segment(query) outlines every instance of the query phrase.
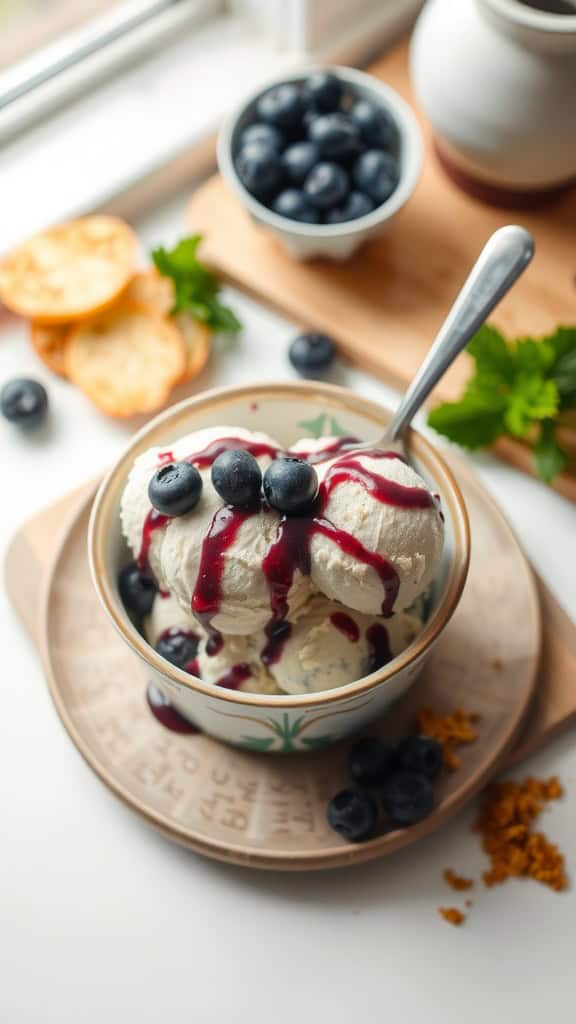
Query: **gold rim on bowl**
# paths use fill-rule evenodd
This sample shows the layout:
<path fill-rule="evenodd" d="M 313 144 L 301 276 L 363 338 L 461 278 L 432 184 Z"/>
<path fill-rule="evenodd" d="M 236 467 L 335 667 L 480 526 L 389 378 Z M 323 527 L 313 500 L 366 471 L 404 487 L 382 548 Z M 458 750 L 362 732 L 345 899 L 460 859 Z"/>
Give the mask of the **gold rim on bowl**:
<path fill-rule="evenodd" d="M 160 674 L 183 686 L 209 697 L 215 697 L 215 688 L 169 663 L 151 647 L 125 614 L 107 568 L 107 536 L 111 518 L 116 512 L 122 491 L 135 458 L 149 447 L 164 443 L 167 425 L 176 430 L 179 423 L 187 419 L 191 411 L 212 410 L 231 401 L 247 399 L 251 402 L 265 399 L 300 398 L 354 413 L 372 421 L 377 429 L 382 429 L 390 414 L 383 406 L 335 385 L 299 382 L 262 384 L 214 389 L 180 403 L 163 412 L 138 432 L 100 485 L 91 511 L 88 534 L 88 553 L 92 579 L 100 600 L 112 623 L 132 650 Z M 453 474 L 435 448 L 418 432 L 411 429 L 408 438 L 409 447 L 441 490 L 454 533 L 454 553 L 441 601 L 415 641 L 382 669 L 344 686 L 311 694 L 289 695 L 270 695 L 218 689 L 217 697 L 233 705 L 264 708 L 316 708 L 369 692 L 417 660 L 437 638 L 448 623 L 459 601 L 466 579 L 470 555 L 469 522 L 463 497 Z"/>

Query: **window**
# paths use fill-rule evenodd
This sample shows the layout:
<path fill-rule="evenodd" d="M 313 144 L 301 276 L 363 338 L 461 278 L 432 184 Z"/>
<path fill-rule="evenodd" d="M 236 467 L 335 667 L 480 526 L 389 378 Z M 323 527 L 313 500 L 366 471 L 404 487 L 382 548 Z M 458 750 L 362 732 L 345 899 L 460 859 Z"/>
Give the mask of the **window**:
<path fill-rule="evenodd" d="M 125 67 L 132 57 L 160 46 L 169 33 L 175 33 L 194 17 L 220 6 L 215 0 L 136 0 L 121 3 L 116 0 L 20 0 L 17 4 L 0 6 L 0 113 L 5 134 L 24 125 L 35 114 L 39 116 L 48 106 L 57 104 L 67 90 L 77 92 L 80 86 L 108 74 L 118 65 Z"/>

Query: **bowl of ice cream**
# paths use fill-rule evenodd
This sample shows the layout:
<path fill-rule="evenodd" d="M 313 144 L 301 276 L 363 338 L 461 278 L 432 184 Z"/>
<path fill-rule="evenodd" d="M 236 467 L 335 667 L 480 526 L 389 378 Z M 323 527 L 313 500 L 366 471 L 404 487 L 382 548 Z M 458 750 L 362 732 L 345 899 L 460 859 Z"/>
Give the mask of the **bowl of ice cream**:
<path fill-rule="evenodd" d="M 106 613 L 126 643 L 144 663 L 158 693 L 187 720 L 218 739 L 250 749 L 273 752 L 314 749 L 357 731 L 375 718 L 411 686 L 453 614 L 465 583 L 469 558 L 469 532 L 465 506 L 454 476 L 434 447 L 414 430 L 409 437 L 409 462 L 377 449 L 354 454 L 353 439 L 378 438 L 389 411 L 344 389 L 325 384 L 300 382 L 217 389 L 170 408 L 139 432 L 100 486 L 91 515 L 88 546 L 93 582 Z"/>

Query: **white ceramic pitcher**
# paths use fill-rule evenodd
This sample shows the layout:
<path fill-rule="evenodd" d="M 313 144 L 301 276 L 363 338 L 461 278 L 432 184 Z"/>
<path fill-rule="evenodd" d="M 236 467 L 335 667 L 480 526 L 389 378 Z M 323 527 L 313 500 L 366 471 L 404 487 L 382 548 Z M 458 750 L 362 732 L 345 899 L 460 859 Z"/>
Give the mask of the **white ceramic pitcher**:
<path fill-rule="evenodd" d="M 465 187 L 475 182 L 479 195 L 493 187 L 518 196 L 538 198 L 544 191 L 555 189 L 576 180 L 576 0 L 429 0 L 415 28 L 411 52 L 411 73 L 416 96 L 433 129 L 440 157 L 446 168 Z"/>

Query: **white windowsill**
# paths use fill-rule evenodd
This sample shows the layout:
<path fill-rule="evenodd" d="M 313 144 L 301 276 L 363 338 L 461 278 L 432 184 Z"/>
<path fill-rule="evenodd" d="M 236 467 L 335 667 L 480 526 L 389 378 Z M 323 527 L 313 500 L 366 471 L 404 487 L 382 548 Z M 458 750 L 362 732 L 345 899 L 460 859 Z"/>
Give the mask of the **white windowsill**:
<path fill-rule="evenodd" d="M 231 15 L 212 18 L 208 23 L 193 28 L 142 63 L 74 102 L 2 149 L 0 165 L 0 251 L 6 251 L 23 238 L 46 225 L 99 208 L 115 209 L 128 215 L 171 189 L 191 182 L 212 165 L 214 158 L 214 136 L 223 114 L 266 77 L 315 57 L 298 52 L 277 52 L 269 35 L 259 34 L 254 22 L 244 17 Z M 377 36 L 381 46 L 407 26 L 419 0 L 406 0 L 404 10 L 381 15 L 377 26 L 372 19 L 368 33 L 371 40 Z M 329 40 L 318 59 L 355 62 L 368 52 L 366 33 L 359 32 L 346 40 Z"/>

